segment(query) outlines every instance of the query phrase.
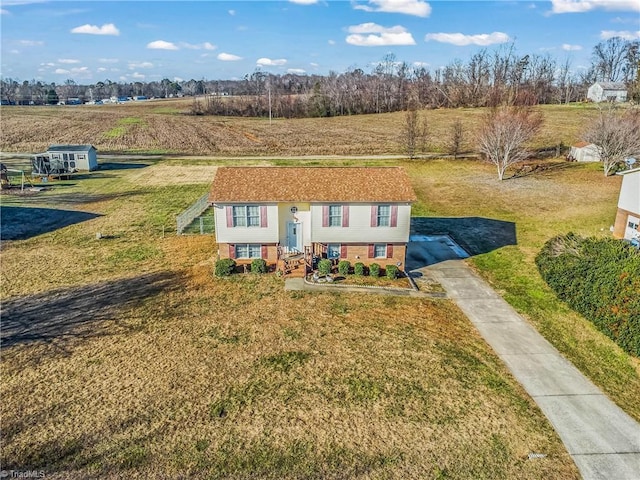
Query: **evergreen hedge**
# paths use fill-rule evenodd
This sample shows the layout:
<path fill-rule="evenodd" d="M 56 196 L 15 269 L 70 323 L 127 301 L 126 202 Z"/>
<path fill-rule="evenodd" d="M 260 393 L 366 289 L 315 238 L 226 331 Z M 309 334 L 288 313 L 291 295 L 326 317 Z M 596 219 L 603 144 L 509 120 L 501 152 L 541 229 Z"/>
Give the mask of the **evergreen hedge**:
<path fill-rule="evenodd" d="M 549 239 L 536 257 L 536 264 L 543 278 L 562 300 L 575 310 L 594 323 L 599 330 L 611 338 L 628 353 L 640 357 L 640 252 L 622 240 L 608 239 L 586 238 L 570 233 Z"/>

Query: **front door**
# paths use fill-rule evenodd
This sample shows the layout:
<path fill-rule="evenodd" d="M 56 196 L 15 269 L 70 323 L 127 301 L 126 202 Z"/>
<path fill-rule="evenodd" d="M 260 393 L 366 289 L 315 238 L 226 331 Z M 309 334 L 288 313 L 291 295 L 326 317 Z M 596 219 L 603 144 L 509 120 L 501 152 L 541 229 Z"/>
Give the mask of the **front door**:
<path fill-rule="evenodd" d="M 300 252 L 302 249 L 302 245 L 301 224 L 297 222 L 287 222 L 287 250 L 289 253 L 294 252 Z"/>

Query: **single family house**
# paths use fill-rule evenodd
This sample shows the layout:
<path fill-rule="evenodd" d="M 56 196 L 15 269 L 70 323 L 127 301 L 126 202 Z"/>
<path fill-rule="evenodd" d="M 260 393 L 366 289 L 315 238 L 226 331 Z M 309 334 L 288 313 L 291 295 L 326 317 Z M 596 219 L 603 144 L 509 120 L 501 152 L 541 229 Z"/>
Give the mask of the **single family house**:
<path fill-rule="evenodd" d="M 619 197 L 616 217 L 613 232 L 614 237 L 619 238 L 623 238 L 630 241 L 635 241 L 637 246 L 640 239 L 640 168 L 624 171 L 618 173 L 623 176 Z"/>
<path fill-rule="evenodd" d="M 584 162 L 596 162 L 600 161 L 600 156 L 598 148 L 595 144 L 583 141 L 573 145 L 570 150 L 569 159 L 573 161 Z"/>
<path fill-rule="evenodd" d="M 307 266 L 311 266 L 314 258 L 342 259 L 367 264 L 378 263 L 382 266 L 390 264 L 404 266 L 407 243 L 409 239 L 411 206 L 416 197 L 406 173 L 401 167 L 220 167 L 217 171 L 211 187 L 209 199 L 214 207 L 215 227 L 219 258 L 233 258 L 247 261 L 254 258 L 263 258 L 270 264 L 278 264 L 289 256 L 299 256 Z"/>
<path fill-rule="evenodd" d="M 587 97 L 590 100 L 594 102 L 601 102 L 605 101 L 614 102 L 626 102 L 627 98 L 627 90 L 625 84 L 621 82 L 605 82 L 601 81 L 595 83 L 588 88 Z"/>

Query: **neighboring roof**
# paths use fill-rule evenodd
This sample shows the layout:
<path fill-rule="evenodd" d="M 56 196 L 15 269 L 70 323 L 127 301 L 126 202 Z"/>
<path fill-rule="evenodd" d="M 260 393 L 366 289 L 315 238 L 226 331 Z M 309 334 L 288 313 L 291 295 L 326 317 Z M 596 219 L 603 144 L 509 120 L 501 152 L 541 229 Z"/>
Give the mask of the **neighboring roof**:
<path fill-rule="evenodd" d="M 93 145 L 63 145 L 58 144 L 54 145 L 50 145 L 46 152 L 60 152 L 81 151 L 88 151 L 93 148 L 94 149 Z"/>
<path fill-rule="evenodd" d="M 573 147 L 578 148 L 583 148 L 590 145 L 594 145 L 592 143 L 584 141 L 582 141 L 573 145 Z"/>
<path fill-rule="evenodd" d="M 598 84 L 605 90 L 625 90 L 626 92 L 626 86 L 624 83 L 620 82 L 595 82 Z"/>
<path fill-rule="evenodd" d="M 640 167 L 636 168 L 623 171 L 617 172 L 618 175 L 620 175 L 635 174 L 640 173 Z"/>
<path fill-rule="evenodd" d="M 417 200 L 406 172 L 401 167 L 219 167 L 212 183 L 209 199 L 212 202 L 270 202 L 277 201 L 332 202 L 412 202 Z"/>

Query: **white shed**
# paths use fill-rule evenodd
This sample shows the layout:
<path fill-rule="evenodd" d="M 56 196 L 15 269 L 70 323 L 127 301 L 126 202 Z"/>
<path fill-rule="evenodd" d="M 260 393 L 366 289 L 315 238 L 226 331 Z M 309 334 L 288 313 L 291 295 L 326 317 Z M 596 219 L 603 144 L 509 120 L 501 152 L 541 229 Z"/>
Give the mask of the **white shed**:
<path fill-rule="evenodd" d="M 621 82 L 596 82 L 588 88 L 587 97 L 590 101 L 597 102 L 607 101 L 612 102 L 626 102 L 627 98 L 627 90 L 625 84 Z"/>
<path fill-rule="evenodd" d="M 52 160 L 62 161 L 65 169 L 70 171 L 77 170 L 87 170 L 92 171 L 98 169 L 97 155 L 97 151 L 95 147 L 91 145 L 51 145 L 45 154 Z"/>
<path fill-rule="evenodd" d="M 596 145 L 592 143 L 582 141 L 572 146 L 569 155 L 572 160 L 580 162 L 596 162 L 600 161 L 600 157 L 598 149 Z"/>

